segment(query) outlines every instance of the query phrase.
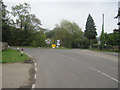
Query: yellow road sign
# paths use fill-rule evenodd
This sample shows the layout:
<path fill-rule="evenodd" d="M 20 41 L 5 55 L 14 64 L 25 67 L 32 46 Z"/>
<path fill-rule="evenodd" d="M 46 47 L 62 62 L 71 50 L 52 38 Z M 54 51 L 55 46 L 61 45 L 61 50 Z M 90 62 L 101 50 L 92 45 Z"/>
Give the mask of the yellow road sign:
<path fill-rule="evenodd" d="M 56 44 L 52 44 L 52 48 L 55 48 L 56 46 Z"/>

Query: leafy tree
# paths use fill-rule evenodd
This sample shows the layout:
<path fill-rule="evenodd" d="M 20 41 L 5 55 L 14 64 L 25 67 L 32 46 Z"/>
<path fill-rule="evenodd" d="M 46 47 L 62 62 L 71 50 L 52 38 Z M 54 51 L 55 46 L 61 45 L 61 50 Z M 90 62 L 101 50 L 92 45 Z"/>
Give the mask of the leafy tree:
<path fill-rule="evenodd" d="M 31 46 L 29 45 L 36 46 L 44 46 L 45 44 L 45 37 L 46 39 L 44 32 L 47 31 L 39 26 L 41 26 L 41 22 L 34 14 L 30 14 L 30 8 L 29 4 L 26 3 L 17 5 L 12 7 L 12 13 L 11 11 L 12 17 L 7 17 L 10 16 L 7 14 L 9 14 L 6 9 L 6 6 L 2 3 L 3 18 L 2 19 L 3 23 L 2 21 L 3 37 L 3 41 L 7 42 L 10 44 L 8 45 L 23 46 Z M 7 18 L 11 18 L 9 19 Z M 10 20 L 10 22 L 8 21 Z"/>
<path fill-rule="evenodd" d="M 89 14 L 88 18 L 87 19 L 85 30 L 84 36 L 88 39 L 89 39 L 90 43 L 90 48 L 91 50 L 92 40 L 96 39 L 97 34 L 94 21 L 91 15 Z"/>
<path fill-rule="evenodd" d="M 117 15 L 118 16 L 114 17 L 120 19 L 120 7 L 119 7 Z M 120 36 L 118 41 L 119 53 L 120 51 Z M 120 35 L 120 26 L 119 27 L 118 31 L 119 33 Z M 117 25 L 120 25 L 120 24 L 120 23 L 119 21 Z"/>
<path fill-rule="evenodd" d="M 82 32 L 80 27 L 74 22 L 66 21 L 68 20 L 64 20 L 59 24 L 61 25 L 56 25 L 55 29 L 54 27 L 55 35 L 53 35 L 55 42 L 57 39 L 61 40 L 61 44 L 62 46 L 70 48 L 76 46 L 74 44 L 75 42 L 73 41 L 77 38 L 82 38 L 83 36 L 83 32 Z"/>
<path fill-rule="evenodd" d="M 24 29 L 27 30 L 37 30 L 35 31 L 40 30 L 43 29 L 39 26 L 41 26 L 41 22 L 34 14 L 30 14 L 26 16 L 25 15 L 24 21 L 25 19 L 24 24 Z"/>
<path fill-rule="evenodd" d="M 24 4 L 20 4 L 12 7 L 12 12 L 11 13 L 14 18 L 15 19 L 11 19 L 11 21 L 12 25 L 16 27 L 16 28 L 20 28 L 22 30 L 40 30 L 41 28 L 40 29 L 41 22 L 34 14 L 30 14 L 30 12 L 31 8 L 29 4 L 25 3 Z"/>
<path fill-rule="evenodd" d="M 120 37 L 119 34 L 119 32 L 113 32 L 115 33 L 111 33 L 109 34 L 105 33 L 105 41 L 107 45 L 118 46 L 119 41 L 118 43 Z"/>
<path fill-rule="evenodd" d="M 31 43 L 31 46 L 40 46 L 41 47 L 46 45 L 45 40 L 46 39 L 45 34 L 44 34 L 40 32 L 36 32 L 34 35 L 33 39 Z"/>
<path fill-rule="evenodd" d="M 0 38 L 2 40 L 0 41 L 7 42 L 10 40 L 10 35 L 9 26 L 9 22 L 8 24 L 9 20 L 9 13 L 7 9 L 5 8 L 7 7 L 2 1 L 0 2 L 2 7 L 1 9 L 2 13 L 2 17 L 1 15 L 2 19 L 1 17 L 2 21 L 2 31 L 1 35 L 2 33 L 2 38 Z"/>
<path fill-rule="evenodd" d="M 47 30 L 49 31 L 45 32 L 46 38 L 52 38 L 55 33 L 55 31 L 53 30 Z"/>
<path fill-rule="evenodd" d="M 24 4 L 20 4 L 15 6 L 12 6 L 12 10 L 11 14 L 12 14 L 15 19 L 16 17 L 15 21 L 14 19 L 11 19 L 11 21 L 12 25 L 13 25 L 17 28 L 23 29 L 24 31 L 25 26 L 24 28 L 25 21 L 25 17 L 29 15 L 30 11 L 30 7 L 29 4 L 25 3 Z"/>

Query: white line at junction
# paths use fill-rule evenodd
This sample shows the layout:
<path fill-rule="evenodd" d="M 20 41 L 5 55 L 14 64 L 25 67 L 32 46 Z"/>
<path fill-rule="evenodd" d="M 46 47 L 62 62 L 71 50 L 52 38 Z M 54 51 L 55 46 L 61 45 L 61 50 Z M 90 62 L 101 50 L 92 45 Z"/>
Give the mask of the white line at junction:
<path fill-rule="evenodd" d="M 102 74 L 107 77 L 119 83 L 120 83 L 120 81 L 116 79 L 109 75 L 108 75 L 105 73 L 94 68 L 90 66 L 88 67 L 95 71 L 97 71 L 97 72 Z"/>
<path fill-rule="evenodd" d="M 35 70 L 37 73 L 37 68 L 35 66 Z"/>
<path fill-rule="evenodd" d="M 32 90 L 35 88 L 35 84 L 32 85 Z"/>

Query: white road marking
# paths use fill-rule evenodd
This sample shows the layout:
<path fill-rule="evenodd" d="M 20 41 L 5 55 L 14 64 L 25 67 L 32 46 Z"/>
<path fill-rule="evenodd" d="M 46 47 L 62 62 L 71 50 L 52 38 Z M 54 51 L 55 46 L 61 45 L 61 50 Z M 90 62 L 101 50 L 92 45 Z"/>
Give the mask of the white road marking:
<path fill-rule="evenodd" d="M 108 75 L 107 74 L 100 71 L 90 66 L 88 67 L 91 68 L 91 69 L 100 73 L 104 75 L 117 82 L 120 83 L 120 81 Z"/>
<path fill-rule="evenodd" d="M 35 60 L 33 60 L 35 66 L 35 70 L 37 73 L 37 70 Z M 35 84 L 32 85 L 32 90 L 34 90 L 35 86 Z M 27 54 L 31 59 L 32 56 L 27 53 L 24 54 Z M 35 73 L 34 79 L 36 79 L 36 75 Z"/>
<path fill-rule="evenodd" d="M 31 59 L 32 56 L 27 53 L 24 54 L 27 54 Z"/>
<path fill-rule="evenodd" d="M 32 90 L 35 88 L 35 84 L 32 85 Z"/>
<path fill-rule="evenodd" d="M 35 66 L 35 70 L 37 73 L 37 68 Z"/>
<path fill-rule="evenodd" d="M 36 63 L 33 64 L 36 66 Z"/>
<path fill-rule="evenodd" d="M 34 79 L 36 79 L 36 75 L 35 73 Z"/>

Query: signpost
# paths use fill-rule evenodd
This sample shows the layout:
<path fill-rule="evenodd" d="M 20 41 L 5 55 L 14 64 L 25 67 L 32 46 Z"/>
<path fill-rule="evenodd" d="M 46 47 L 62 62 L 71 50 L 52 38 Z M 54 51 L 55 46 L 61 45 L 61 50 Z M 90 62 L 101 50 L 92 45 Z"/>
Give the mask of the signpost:
<path fill-rule="evenodd" d="M 57 40 L 57 47 L 61 46 L 60 45 L 60 40 Z"/>
<path fill-rule="evenodd" d="M 52 41 L 48 38 L 44 41 L 46 41 L 46 43 L 48 46 L 49 48 L 49 46 L 51 42 Z"/>
<path fill-rule="evenodd" d="M 55 48 L 56 46 L 56 44 L 52 44 L 52 48 Z"/>

